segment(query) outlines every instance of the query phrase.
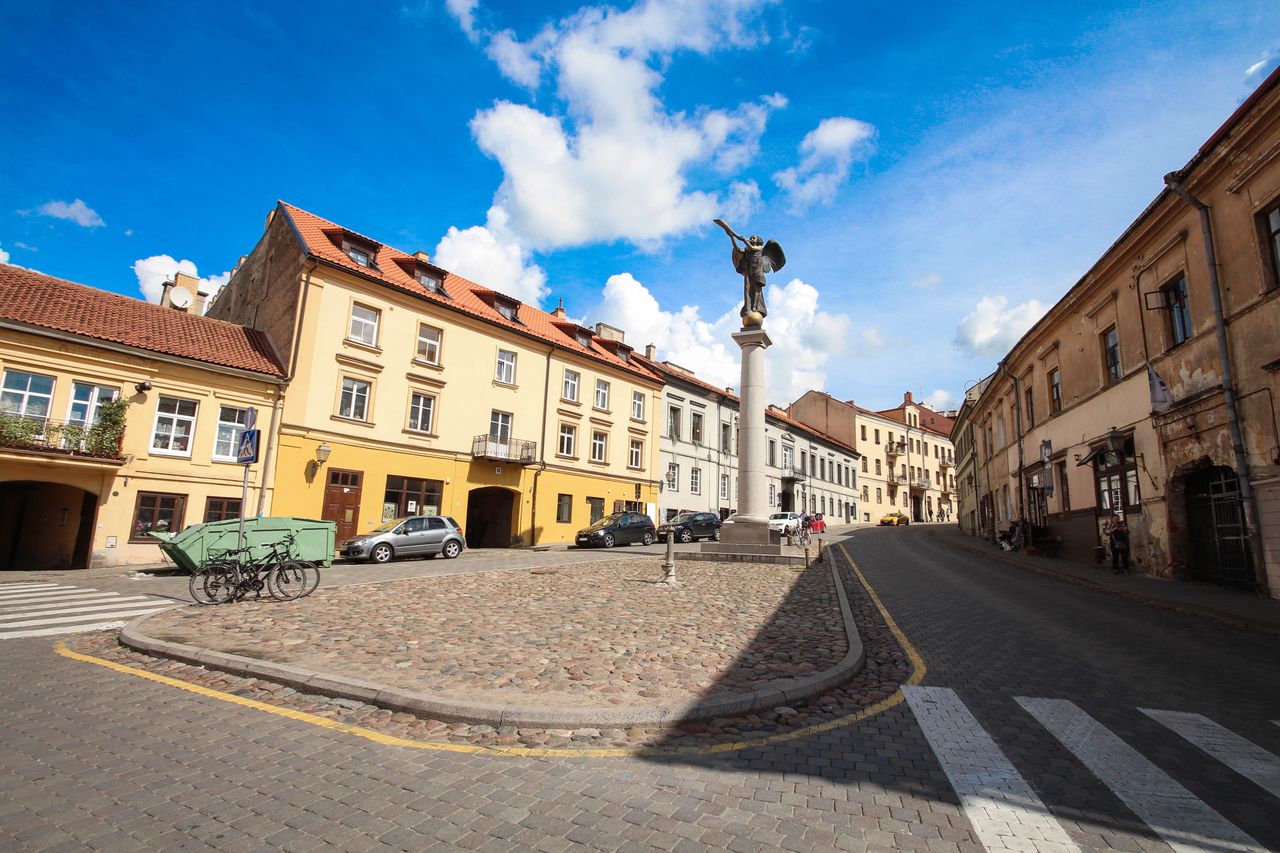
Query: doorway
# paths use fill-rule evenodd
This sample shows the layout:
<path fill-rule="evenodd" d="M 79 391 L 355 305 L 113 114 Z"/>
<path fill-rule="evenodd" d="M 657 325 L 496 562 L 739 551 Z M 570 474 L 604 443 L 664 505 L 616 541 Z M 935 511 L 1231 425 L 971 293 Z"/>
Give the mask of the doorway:
<path fill-rule="evenodd" d="M 1186 495 L 1191 557 L 1189 567 L 1192 578 L 1252 590 L 1254 577 L 1236 471 L 1224 466 L 1217 466 L 1186 477 Z"/>
<path fill-rule="evenodd" d="M 466 527 L 466 539 L 468 548 L 506 548 L 511 546 L 515 500 L 515 493 L 508 489 L 497 487 L 485 487 L 471 490 L 468 496 Z"/>
<path fill-rule="evenodd" d="M 97 495 L 73 486 L 43 482 L 15 482 L 0 483 L 0 570 L 84 569 L 89 567 L 98 500 Z"/>
<path fill-rule="evenodd" d="M 339 544 L 358 534 L 362 479 L 362 472 L 352 470 L 330 469 L 326 485 L 322 516 L 322 520 L 335 522 L 337 526 L 335 541 Z"/>

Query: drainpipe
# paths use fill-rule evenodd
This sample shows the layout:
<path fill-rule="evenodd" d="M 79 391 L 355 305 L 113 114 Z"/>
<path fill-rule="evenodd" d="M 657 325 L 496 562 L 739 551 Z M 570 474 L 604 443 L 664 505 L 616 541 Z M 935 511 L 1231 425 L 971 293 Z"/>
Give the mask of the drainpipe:
<path fill-rule="evenodd" d="M 539 464 L 534 473 L 534 479 L 532 489 L 532 501 L 530 525 L 530 534 L 528 543 L 530 547 L 538 543 L 534 541 L 536 533 L 536 517 L 538 502 L 538 489 L 540 476 L 546 467 L 547 422 L 549 405 L 549 378 L 552 359 L 555 351 L 553 347 L 548 350 L 544 380 L 543 406 L 539 453 Z"/>
<path fill-rule="evenodd" d="M 1193 196 L 1181 184 L 1180 172 L 1172 172 L 1164 177 L 1169 189 L 1198 211 L 1201 224 L 1214 315 L 1215 329 L 1221 367 L 1221 383 L 1235 459 L 1237 475 L 1245 517 L 1249 546 L 1254 565 L 1256 593 L 1264 597 L 1268 595 L 1268 585 L 1260 532 L 1259 516 L 1255 495 L 1252 488 L 1239 418 L 1219 280 L 1209 207 Z"/>

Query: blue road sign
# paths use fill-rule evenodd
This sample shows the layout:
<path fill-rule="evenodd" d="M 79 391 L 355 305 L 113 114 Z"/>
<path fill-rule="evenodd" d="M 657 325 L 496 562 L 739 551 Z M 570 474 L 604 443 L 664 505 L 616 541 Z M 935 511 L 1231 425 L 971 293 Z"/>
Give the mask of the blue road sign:
<path fill-rule="evenodd" d="M 243 464 L 250 464 L 258 461 L 259 430 L 254 429 L 247 429 L 242 432 L 237 451 L 237 462 Z"/>

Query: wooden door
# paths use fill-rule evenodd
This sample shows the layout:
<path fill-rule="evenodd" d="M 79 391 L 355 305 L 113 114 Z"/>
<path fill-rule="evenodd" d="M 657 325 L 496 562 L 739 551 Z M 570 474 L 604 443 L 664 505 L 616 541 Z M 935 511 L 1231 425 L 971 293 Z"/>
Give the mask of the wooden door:
<path fill-rule="evenodd" d="M 358 534 L 359 514 L 361 494 L 362 472 L 332 468 L 329 472 L 324 501 L 322 520 L 337 522 L 337 540 L 339 544 Z"/>

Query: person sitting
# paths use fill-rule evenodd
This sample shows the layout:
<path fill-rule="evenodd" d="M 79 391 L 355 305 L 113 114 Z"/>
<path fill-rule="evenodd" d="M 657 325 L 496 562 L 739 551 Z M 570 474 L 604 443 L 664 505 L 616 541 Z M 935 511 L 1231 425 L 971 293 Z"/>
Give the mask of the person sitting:
<path fill-rule="evenodd" d="M 1009 529 L 1005 532 L 998 535 L 998 540 L 1003 551 L 1015 551 L 1020 549 L 1022 540 L 1020 523 L 1016 520 L 1011 521 Z"/>

